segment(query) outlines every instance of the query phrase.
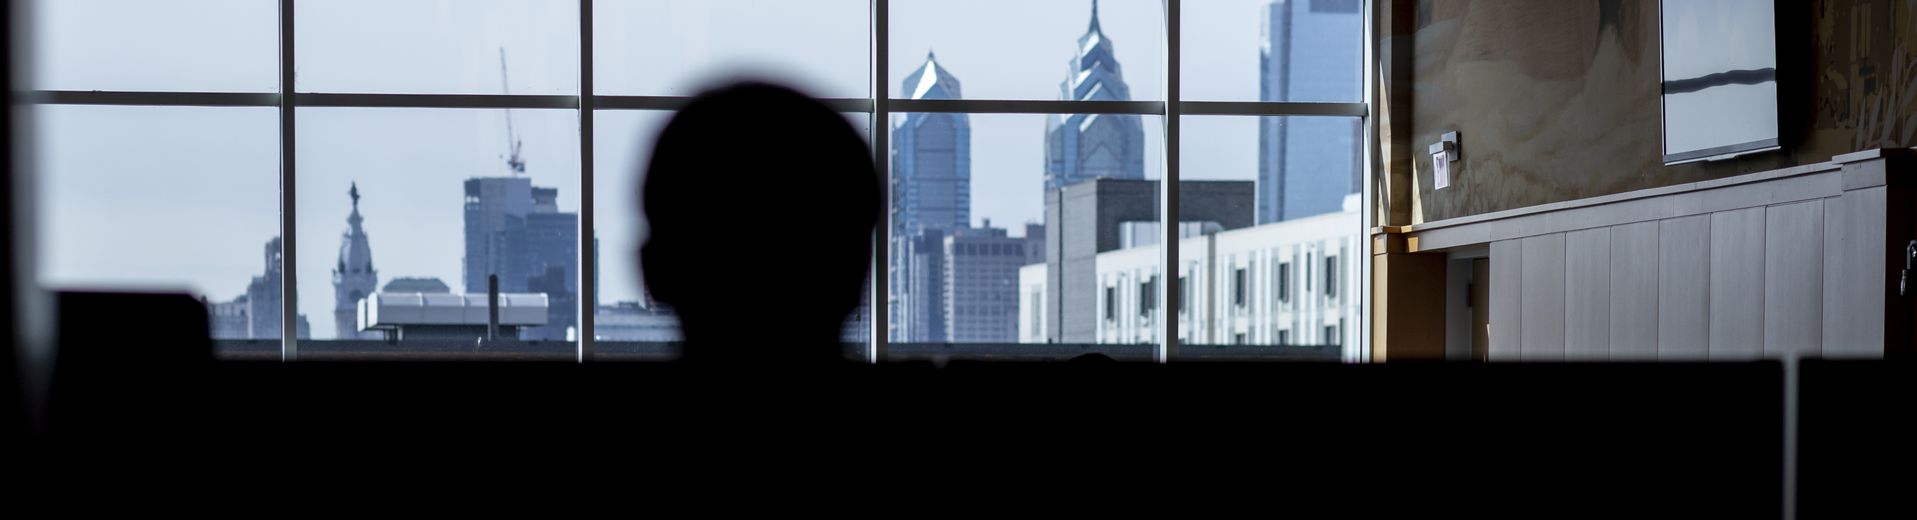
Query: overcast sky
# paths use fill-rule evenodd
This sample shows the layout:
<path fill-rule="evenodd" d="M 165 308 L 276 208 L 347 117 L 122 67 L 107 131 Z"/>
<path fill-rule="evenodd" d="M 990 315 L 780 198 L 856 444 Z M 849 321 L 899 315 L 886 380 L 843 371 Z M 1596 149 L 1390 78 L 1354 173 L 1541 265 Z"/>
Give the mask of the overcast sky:
<path fill-rule="evenodd" d="M 55 107 L 38 107 L 43 279 L 55 285 L 177 287 L 231 300 L 262 270 L 261 247 L 277 233 L 277 111 L 263 108 Z M 498 110 L 313 108 L 299 111 L 297 170 L 300 306 L 319 338 L 332 337 L 331 273 L 350 204 L 345 191 L 356 180 L 381 282 L 400 276 L 436 276 L 458 288 L 463 247 L 460 180 L 504 174 L 505 116 Z M 508 61 L 512 94 L 577 94 L 577 3 L 557 0 L 330 0 L 302 2 L 296 13 L 297 86 L 308 92 L 501 93 L 500 48 Z M 595 8 L 597 94 L 688 95 L 716 81 L 742 75 L 773 76 L 825 97 L 869 96 L 867 2 L 863 0 L 600 0 Z M 35 88 L 76 90 L 277 91 L 276 2 L 265 0 L 42 0 L 36 13 Z M 971 99 L 1056 99 L 1076 42 L 1089 23 L 1090 0 L 974 0 L 939 2 L 892 1 L 890 89 L 933 52 L 962 82 Z M 629 260 L 636 234 L 636 171 L 667 112 L 605 111 L 597 115 L 596 201 L 602 250 L 602 302 L 632 299 L 639 293 Z M 1011 228 L 1041 218 L 1044 115 L 973 115 L 973 220 Z M 1255 100 L 1262 0 L 1187 1 L 1183 88 L 1187 99 Z M 1162 100 L 1162 8 L 1159 0 L 1104 0 L 1100 15 L 1136 100 Z M 559 187 L 561 211 L 579 209 L 578 114 L 564 110 L 515 110 L 512 114 L 535 185 Z M 1185 179 L 1254 179 L 1256 120 L 1190 117 L 1184 122 Z M 1162 120 L 1145 117 L 1147 176 L 1162 173 Z"/>

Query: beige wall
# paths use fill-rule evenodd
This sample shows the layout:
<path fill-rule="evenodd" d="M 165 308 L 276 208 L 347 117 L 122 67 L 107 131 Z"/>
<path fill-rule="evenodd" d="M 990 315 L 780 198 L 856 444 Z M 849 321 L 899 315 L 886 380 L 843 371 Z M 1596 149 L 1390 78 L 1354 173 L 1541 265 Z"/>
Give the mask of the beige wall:
<path fill-rule="evenodd" d="M 1770 153 L 1719 163 L 1663 167 L 1660 148 L 1657 0 L 1421 0 L 1389 3 L 1392 9 L 1409 9 L 1413 23 L 1410 103 L 1395 103 L 1380 110 L 1410 112 L 1411 140 L 1391 143 L 1407 147 L 1415 173 L 1411 224 L 1828 161 L 1834 155 L 1859 149 L 1917 146 L 1917 0 L 1776 0 L 1785 29 L 1779 43 L 1784 153 Z M 1462 132 L 1463 162 L 1454 172 L 1453 187 L 1434 193 L 1430 188 L 1430 158 L 1419 152 L 1445 131 Z"/>

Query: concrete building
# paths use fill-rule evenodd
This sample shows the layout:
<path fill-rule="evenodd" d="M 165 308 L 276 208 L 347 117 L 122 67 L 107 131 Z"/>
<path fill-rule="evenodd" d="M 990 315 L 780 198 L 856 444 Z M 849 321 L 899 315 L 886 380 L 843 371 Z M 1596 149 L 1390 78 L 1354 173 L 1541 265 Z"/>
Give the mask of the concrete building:
<path fill-rule="evenodd" d="M 891 191 L 893 203 L 889 235 L 888 306 L 891 311 L 890 336 L 894 341 L 940 341 L 944 339 L 944 298 L 940 293 L 942 243 L 947 232 L 970 226 L 971 140 L 969 118 L 966 114 L 910 113 L 897 116 L 893 131 Z M 962 97 L 961 83 L 928 52 L 925 64 L 908 76 L 900 87 L 911 99 L 958 99 Z"/>
<path fill-rule="evenodd" d="M 1180 265 L 1174 289 L 1187 304 L 1176 309 L 1181 343 L 1192 345 L 1241 344 L 1276 345 L 1338 345 L 1345 360 L 1363 359 L 1357 327 L 1361 322 L 1361 277 L 1365 259 L 1361 237 L 1350 231 L 1362 224 L 1356 196 L 1351 196 L 1344 211 L 1252 227 L 1226 229 L 1222 226 L 1200 226 L 1180 240 Z M 1067 287 L 1067 293 L 1090 293 L 1094 332 L 1091 340 L 1073 339 L 1069 342 L 1155 343 L 1162 327 L 1165 307 L 1159 299 L 1158 285 L 1167 279 L 1160 273 L 1161 252 L 1154 244 L 1100 252 L 1092 259 L 1093 284 L 1082 288 Z M 1055 312 L 1047 285 L 1047 263 L 1023 266 L 1019 272 L 1020 313 L 1018 342 L 1032 343 L 1055 341 L 1054 329 L 1048 327 L 1047 312 Z"/>
<path fill-rule="evenodd" d="M 1031 235 L 1011 238 L 1003 228 L 991 228 L 988 220 L 986 227 L 963 229 L 943 238 L 940 259 L 944 342 L 978 342 L 1007 343 L 1016 340 L 1018 306 L 1017 271 L 1029 258 L 1028 251 L 1043 246 Z"/>
<path fill-rule="evenodd" d="M 1318 102 L 1359 102 L 1363 91 L 1364 12 L 1362 0 L 1276 0 L 1265 6 L 1261 19 L 1263 30 L 1260 54 L 1260 97 L 1261 101 Z M 1295 117 L 1259 117 L 1258 218 L 1259 224 L 1340 211 L 1345 195 L 1360 192 L 1362 126 L 1359 117 Z"/>
<path fill-rule="evenodd" d="M 1141 119 L 1136 115 L 1092 114 L 1049 115 L 1045 139 L 1046 143 L 1045 189 L 1049 192 L 1092 179 L 1144 179 L 1144 140 Z M 1069 61 L 1066 79 L 1061 84 L 1060 100 L 1130 101 L 1129 88 L 1122 78 L 1122 68 L 1113 55 L 1113 42 L 1103 33 L 1099 23 L 1097 5 L 1094 0 L 1090 25 L 1085 34 L 1078 39 L 1074 57 Z"/>
<path fill-rule="evenodd" d="M 1048 192 L 1046 202 L 1045 270 L 1043 295 L 1033 304 L 1030 291 L 1021 291 L 1023 303 L 1040 307 L 1039 318 L 1021 317 L 1031 321 L 1029 330 L 1043 330 L 1042 341 L 1082 343 L 1098 342 L 1099 298 L 1097 271 L 1098 254 L 1123 249 L 1128 224 L 1147 223 L 1154 225 L 1160 221 L 1158 181 L 1100 179 Z M 1180 183 L 1180 221 L 1200 224 L 1191 230 L 1229 230 L 1252 226 L 1254 186 L 1250 181 L 1184 181 Z"/>
<path fill-rule="evenodd" d="M 347 219 L 348 226 L 341 236 L 338 258 L 332 272 L 332 281 L 335 291 L 335 339 L 372 339 L 377 335 L 363 332 L 358 329 L 356 317 L 358 301 L 374 291 L 377 284 L 377 272 L 373 265 L 369 239 L 362 226 L 363 220 L 358 208 L 360 196 L 355 182 L 349 190 L 353 208 Z"/>

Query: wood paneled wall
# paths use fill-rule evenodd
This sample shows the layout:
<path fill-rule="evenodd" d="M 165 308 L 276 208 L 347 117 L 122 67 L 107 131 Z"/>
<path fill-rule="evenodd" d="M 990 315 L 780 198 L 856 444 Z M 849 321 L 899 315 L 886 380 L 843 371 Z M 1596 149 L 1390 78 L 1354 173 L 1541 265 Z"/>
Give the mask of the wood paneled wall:
<path fill-rule="evenodd" d="M 1665 360 L 1724 361 L 1793 357 L 1880 357 L 1885 355 L 1886 329 L 1909 326 L 1889 316 L 1887 298 L 1897 299 L 1895 270 L 1886 266 L 1912 237 L 1892 236 L 1895 221 L 1908 218 L 1912 208 L 1891 208 L 1892 194 L 1908 191 L 1899 170 L 1907 151 L 1891 150 L 1841 156 L 1833 162 L 1412 227 L 1409 234 L 1423 253 L 1488 246 L 1490 254 L 1490 360 L 1499 361 Z"/>

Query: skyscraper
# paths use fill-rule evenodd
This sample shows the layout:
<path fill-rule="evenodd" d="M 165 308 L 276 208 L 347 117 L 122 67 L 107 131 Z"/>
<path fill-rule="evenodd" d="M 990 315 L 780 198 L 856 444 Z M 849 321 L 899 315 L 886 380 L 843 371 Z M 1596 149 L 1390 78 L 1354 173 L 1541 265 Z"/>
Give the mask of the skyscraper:
<path fill-rule="evenodd" d="M 567 338 L 567 329 L 576 325 L 577 301 L 579 275 L 577 265 L 577 215 L 573 213 L 561 213 L 547 206 L 536 204 L 534 213 L 526 216 L 524 230 L 508 230 L 509 241 L 513 244 L 511 254 L 518 258 L 513 263 L 524 266 L 514 271 L 513 275 L 525 277 L 526 291 L 547 294 L 551 303 L 548 309 L 549 315 L 545 325 L 526 329 L 524 339 L 561 340 Z M 535 188 L 534 192 L 536 196 L 542 191 L 557 192 L 551 189 Z"/>
<path fill-rule="evenodd" d="M 262 275 L 253 277 L 247 287 L 246 293 L 231 301 L 214 304 L 212 314 L 212 336 L 217 339 L 280 339 L 282 332 L 281 306 L 283 301 L 281 288 L 283 273 L 281 238 L 275 237 L 263 247 L 264 271 Z M 310 326 L 304 314 L 298 314 L 294 336 L 303 340 L 310 336 Z"/>
<path fill-rule="evenodd" d="M 366 296 L 373 293 L 377 285 L 377 272 L 373 266 L 369 240 L 362 226 L 363 219 L 357 209 L 360 196 L 355 182 L 348 191 L 352 201 L 352 210 L 347 219 L 348 226 L 341 238 L 338 259 L 332 273 L 336 300 L 335 311 L 336 339 L 372 339 L 378 337 L 377 333 L 363 333 L 357 329 L 357 303 Z"/>
<path fill-rule="evenodd" d="M 970 222 L 970 124 L 966 114 L 910 113 L 898 118 L 893 130 L 891 195 L 894 201 L 889 243 L 888 287 L 893 329 L 890 336 L 897 341 L 943 341 L 944 298 L 940 293 L 942 272 L 939 266 L 945 233 L 967 227 Z M 924 65 L 907 76 L 900 89 L 912 99 L 959 99 L 962 95 L 960 82 L 929 51 Z"/>
<path fill-rule="evenodd" d="M 908 113 L 898 118 L 898 124 L 893 128 L 894 210 L 893 226 L 906 234 L 928 227 L 953 229 L 969 225 L 971 167 L 970 162 L 971 140 L 969 118 L 966 114 L 940 113 Z M 960 99 L 961 83 L 928 52 L 925 64 L 907 77 L 902 87 L 911 99 Z"/>
<path fill-rule="evenodd" d="M 1073 114 L 1049 116 L 1046 137 L 1045 189 L 1047 193 L 1087 180 L 1100 178 L 1123 179 L 1143 179 L 1143 132 L 1139 115 Z M 1069 63 L 1067 78 L 1061 85 L 1061 99 L 1084 101 L 1127 101 L 1131 99 L 1129 89 L 1122 77 L 1122 68 L 1114 57 L 1112 41 L 1103 33 L 1098 18 L 1097 3 L 1093 0 L 1090 27 L 1078 40 L 1075 55 Z"/>
<path fill-rule="evenodd" d="M 1359 102 L 1362 95 L 1363 2 L 1359 0 L 1274 0 L 1263 9 L 1263 40 L 1260 52 L 1261 101 L 1302 102 Z M 1257 210 L 1258 223 L 1266 223 L 1340 211 L 1346 195 L 1360 191 L 1360 124 L 1356 117 L 1261 117 L 1260 122 Z"/>
<path fill-rule="evenodd" d="M 488 290 L 488 275 L 499 275 L 501 292 L 543 292 L 555 303 L 549 307 L 552 313 L 545 325 L 526 329 L 522 339 L 560 340 L 565 338 L 566 329 L 576 324 L 576 305 L 556 302 L 575 302 L 578 289 L 577 214 L 557 211 L 557 189 L 532 186 L 529 177 L 489 177 L 468 179 L 465 183 L 465 253 L 463 272 L 466 293 L 484 293 Z"/>
<path fill-rule="evenodd" d="M 894 281 L 898 284 L 890 286 L 894 296 L 896 315 L 894 340 L 908 342 L 939 342 L 945 339 L 944 319 L 943 270 L 943 240 L 951 230 L 940 227 L 922 229 L 897 241 L 893 261 L 896 266 Z"/>
<path fill-rule="evenodd" d="M 1028 262 L 1028 248 L 1042 247 L 1028 237 L 1012 238 L 1001 228 L 991 228 L 988 221 L 984 227 L 963 229 L 944 238 L 941 265 L 941 294 L 943 298 L 944 341 L 1009 343 L 1017 340 L 1018 292 L 1018 270 Z"/>
<path fill-rule="evenodd" d="M 464 289 L 467 293 L 484 293 L 488 291 L 488 275 L 500 275 L 500 291 L 505 292 L 523 292 L 525 280 L 508 272 L 509 257 L 505 240 L 508 227 L 523 226 L 525 216 L 531 213 L 533 201 L 530 178 L 521 177 L 485 177 L 465 180 L 464 218 L 465 252 L 463 267 Z"/>

